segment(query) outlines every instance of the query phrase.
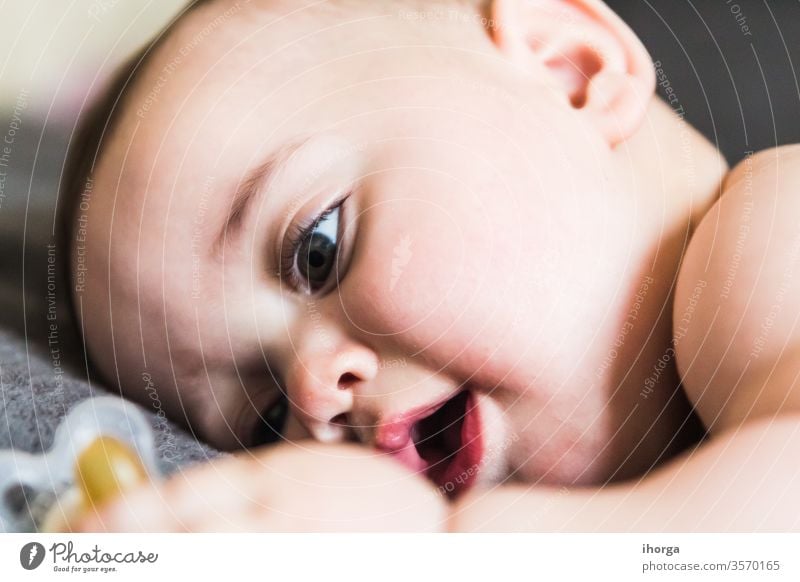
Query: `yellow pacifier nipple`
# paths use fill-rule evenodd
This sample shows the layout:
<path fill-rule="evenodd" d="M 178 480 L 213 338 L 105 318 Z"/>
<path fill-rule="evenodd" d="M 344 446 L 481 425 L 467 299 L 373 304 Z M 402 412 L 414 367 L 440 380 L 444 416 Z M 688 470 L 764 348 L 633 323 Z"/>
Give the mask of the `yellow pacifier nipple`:
<path fill-rule="evenodd" d="M 138 455 L 122 442 L 112 437 L 104 436 L 96 439 L 78 456 L 75 466 L 75 482 L 81 491 L 82 503 L 85 510 L 90 510 L 106 503 L 121 493 L 147 481 L 148 477 L 146 470 Z"/>

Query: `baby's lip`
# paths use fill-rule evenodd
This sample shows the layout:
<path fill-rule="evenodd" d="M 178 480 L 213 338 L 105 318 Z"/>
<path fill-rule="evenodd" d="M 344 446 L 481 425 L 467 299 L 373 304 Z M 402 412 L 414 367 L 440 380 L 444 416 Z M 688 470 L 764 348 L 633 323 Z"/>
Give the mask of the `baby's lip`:
<path fill-rule="evenodd" d="M 473 485 L 481 467 L 484 451 L 481 421 L 474 392 L 464 389 L 444 400 L 405 413 L 377 427 L 375 441 L 377 448 L 387 452 L 412 470 L 424 473 L 448 495 L 454 496 Z"/>

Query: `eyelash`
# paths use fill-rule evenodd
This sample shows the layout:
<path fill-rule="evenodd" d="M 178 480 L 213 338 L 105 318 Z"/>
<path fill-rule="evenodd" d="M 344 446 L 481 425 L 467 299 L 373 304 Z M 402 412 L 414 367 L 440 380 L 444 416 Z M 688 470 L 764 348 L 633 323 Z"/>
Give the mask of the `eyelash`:
<path fill-rule="evenodd" d="M 296 256 L 300 246 L 306 238 L 312 235 L 313 231 L 317 226 L 321 222 L 334 211 L 342 205 L 352 192 L 348 192 L 338 198 L 325 210 L 320 214 L 312 219 L 301 222 L 297 224 L 290 225 L 287 230 L 287 236 L 288 244 L 283 245 L 280 260 L 280 275 L 283 280 L 287 281 L 294 287 L 298 289 L 302 288 L 301 282 L 298 279 L 294 270 Z"/>

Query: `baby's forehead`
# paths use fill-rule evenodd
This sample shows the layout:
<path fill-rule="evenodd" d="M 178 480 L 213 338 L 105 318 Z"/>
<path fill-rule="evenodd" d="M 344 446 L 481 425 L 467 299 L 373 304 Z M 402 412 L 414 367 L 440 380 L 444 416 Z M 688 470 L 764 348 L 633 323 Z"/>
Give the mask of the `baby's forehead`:
<path fill-rule="evenodd" d="M 149 143 L 168 148 L 170 136 L 197 138 L 202 130 L 212 126 L 217 135 L 241 131 L 240 121 L 249 117 L 281 119 L 285 114 L 275 104 L 259 109 L 261 104 L 283 96 L 292 107 L 314 95 L 312 91 L 319 89 L 329 91 L 351 84 L 358 73 L 347 66 L 354 61 L 364 62 L 377 44 L 385 42 L 377 33 L 371 41 L 367 35 L 343 34 L 343 29 L 370 29 L 370 25 L 333 19 L 333 9 L 287 7 L 289 2 L 217 1 L 190 14 L 180 21 L 146 61 L 124 105 L 123 124 L 130 135 L 135 131 L 139 139 L 148 138 Z M 390 24 L 394 18 L 381 18 L 383 25 Z M 359 55 L 350 59 L 337 57 L 354 53 Z"/>
<path fill-rule="evenodd" d="M 331 10 L 286 11 L 285 3 L 266 2 L 267 9 L 253 0 L 247 3 L 215 2 L 180 23 L 149 61 L 125 102 L 121 129 L 109 145 L 118 161 L 125 159 L 137 181 L 146 176 L 155 179 L 160 162 L 170 171 L 200 155 L 207 164 L 214 153 L 225 150 L 247 152 L 268 141 L 280 143 L 303 131 L 299 124 L 318 126 L 337 116 L 336 106 L 349 107 L 343 98 L 335 103 L 337 94 L 368 95 L 375 89 L 365 82 L 372 76 L 407 75 L 414 60 L 402 48 L 392 55 L 377 48 L 386 46 L 386 39 L 375 31 L 372 38 L 346 33 L 354 28 L 372 30 L 375 24 L 353 22 L 346 24 L 332 17 Z M 393 16 L 379 17 L 381 28 L 405 25 Z"/>
<path fill-rule="evenodd" d="M 368 2 L 318 1 L 314 2 L 238 0 L 214 0 L 186 14 L 169 31 L 146 66 L 146 76 L 162 81 L 196 76 L 198 80 L 210 73 L 219 75 L 221 70 L 246 65 L 255 72 L 269 65 L 276 71 L 287 68 L 295 70 L 306 61 L 326 61 L 340 53 L 346 53 L 361 44 L 372 45 L 371 38 L 385 42 L 390 29 L 397 33 L 407 27 L 393 3 L 372 5 Z"/>
<path fill-rule="evenodd" d="M 217 0 L 186 17 L 155 52 L 126 102 L 121 127 L 108 146 L 112 179 L 126 188 L 118 210 L 140 215 L 146 203 L 148 211 L 198 212 L 198 204 L 213 205 L 217 197 L 211 193 L 202 201 L 211 181 L 215 188 L 230 187 L 268 151 L 346 118 L 358 117 L 360 107 L 372 110 L 393 106 L 405 94 L 419 98 L 416 86 L 403 93 L 397 90 L 403 78 L 411 79 L 419 72 L 437 71 L 435 62 L 419 45 L 420 30 L 395 11 L 404 2 L 381 4 L 382 10 L 367 2 L 315 3 L 315 8 L 299 9 L 294 2 L 234 2 Z M 351 17 L 342 19 L 340 11 L 350 6 L 368 7 L 346 13 Z M 386 39 L 386 31 L 397 29 L 397 38 Z M 442 74 L 458 70 L 448 65 Z M 123 165 L 122 180 L 115 172 Z"/>
<path fill-rule="evenodd" d="M 286 111 L 291 105 L 289 92 L 279 101 L 269 97 L 301 69 L 307 69 L 318 58 L 308 52 L 313 41 L 292 44 L 286 41 L 321 26 L 310 21 L 310 13 L 294 20 L 256 2 L 217 2 L 188 16 L 156 50 L 125 101 L 121 122 L 108 141 L 97 172 L 96 193 L 92 206 L 93 222 L 106 238 L 113 231 L 114 243 L 120 247 L 120 254 L 158 253 L 166 239 L 191 238 L 195 219 L 204 211 L 206 226 L 217 212 L 226 210 L 229 200 L 221 194 L 233 190 L 244 171 L 268 150 L 291 139 L 298 131 L 298 124 L 285 123 Z M 150 237 L 142 237 L 141 223 L 145 220 Z M 286 32 L 290 20 L 295 31 Z"/>
<path fill-rule="evenodd" d="M 417 48 L 426 41 L 435 41 L 445 46 L 455 33 L 460 37 L 464 30 L 474 28 L 455 19 L 418 21 L 409 17 L 408 1 L 373 2 L 364 0 L 297 1 L 215 0 L 186 15 L 173 27 L 148 61 L 135 91 L 140 107 L 149 108 L 156 100 L 163 105 L 170 96 L 170 88 L 180 87 L 177 95 L 186 97 L 186 91 L 202 90 L 204 86 L 230 89 L 246 80 L 249 84 L 260 78 L 271 88 L 318 69 L 335 71 L 341 65 L 340 60 L 366 62 L 371 53 L 388 53 L 384 55 L 374 55 L 375 59 L 407 58 L 409 49 Z M 437 51 L 439 59 L 446 53 L 445 49 Z"/>
<path fill-rule="evenodd" d="M 215 153 L 234 145 L 239 152 L 251 151 L 255 144 L 247 141 L 255 136 L 262 142 L 270 138 L 252 125 L 255 119 L 274 129 L 281 114 L 277 109 L 259 105 L 279 90 L 280 84 L 295 74 L 302 52 L 308 50 L 309 43 L 305 41 L 303 50 L 282 44 L 277 34 L 265 34 L 277 16 L 274 11 L 262 8 L 255 2 L 217 2 L 209 4 L 215 10 L 201 9 L 182 20 L 147 61 L 125 101 L 120 126 L 107 144 L 107 165 L 112 168 L 123 166 L 127 169 L 126 183 L 139 192 L 155 188 L 162 190 L 169 185 L 158 180 L 173 178 L 175 172 L 200 157 L 207 168 Z"/>

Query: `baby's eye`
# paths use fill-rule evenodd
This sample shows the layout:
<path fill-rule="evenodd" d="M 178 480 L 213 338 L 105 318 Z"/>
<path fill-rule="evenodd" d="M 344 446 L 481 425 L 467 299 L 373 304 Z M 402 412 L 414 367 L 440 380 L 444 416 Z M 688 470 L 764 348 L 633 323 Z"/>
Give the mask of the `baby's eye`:
<path fill-rule="evenodd" d="M 297 247 L 296 262 L 297 270 L 304 286 L 311 291 L 316 291 L 323 287 L 328 280 L 335 265 L 337 255 L 339 234 L 339 223 L 341 204 L 328 210 L 319 217 L 308 231 L 304 234 Z"/>
<path fill-rule="evenodd" d="M 252 446 L 262 445 L 275 443 L 281 439 L 287 423 L 289 408 L 288 399 L 282 391 L 279 396 L 270 404 L 268 408 L 261 413 L 252 437 Z"/>

